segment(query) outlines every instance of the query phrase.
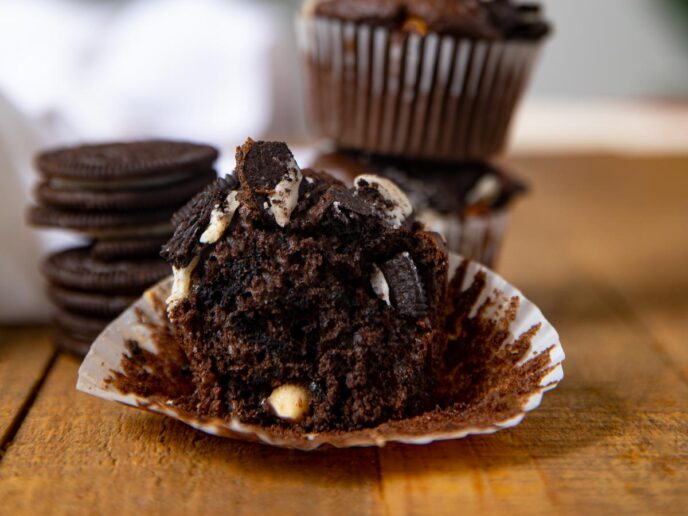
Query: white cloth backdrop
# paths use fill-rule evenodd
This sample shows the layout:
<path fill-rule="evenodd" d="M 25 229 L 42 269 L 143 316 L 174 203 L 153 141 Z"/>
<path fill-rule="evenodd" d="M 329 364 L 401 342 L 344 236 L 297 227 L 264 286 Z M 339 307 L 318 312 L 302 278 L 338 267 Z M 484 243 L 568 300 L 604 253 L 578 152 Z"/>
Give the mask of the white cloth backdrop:
<path fill-rule="evenodd" d="M 229 151 L 248 136 L 259 136 L 269 129 L 273 107 L 273 84 L 289 85 L 270 76 L 289 27 L 279 20 L 280 10 L 252 0 L 142 0 L 123 2 L 64 0 L 3 0 L 0 4 L 0 165 L 3 179 L 0 196 L 0 322 L 15 322 L 45 319 L 49 311 L 37 269 L 40 257 L 48 250 L 64 246 L 70 237 L 53 231 L 36 231 L 26 226 L 24 218 L 35 176 L 31 166 L 32 155 L 39 148 L 64 143 L 157 136 L 207 141 Z"/>

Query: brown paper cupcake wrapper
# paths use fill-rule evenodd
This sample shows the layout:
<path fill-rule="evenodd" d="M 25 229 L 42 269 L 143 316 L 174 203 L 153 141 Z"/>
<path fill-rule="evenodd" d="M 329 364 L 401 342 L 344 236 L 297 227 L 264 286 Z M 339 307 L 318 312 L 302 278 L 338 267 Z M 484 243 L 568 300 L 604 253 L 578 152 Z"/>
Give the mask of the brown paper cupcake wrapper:
<path fill-rule="evenodd" d="M 563 377 L 562 362 L 565 356 L 557 333 L 538 309 L 516 289 L 499 276 L 481 265 L 451 255 L 450 260 L 455 279 L 450 285 L 455 301 L 451 316 L 457 336 L 456 348 L 451 354 L 455 356 L 441 381 L 452 403 L 416 417 L 388 422 L 373 428 L 347 432 L 306 433 L 297 429 L 249 425 L 235 419 L 204 418 L 179 409 L 171 395 L 160 385 L 170 385 L 168 376 L 183 359 L 169 328 L 164 302 L 170 291 L 171 279 L 162 280 L 116 320 L 98 337 L 80 368 L 77 388 L 86 393 L 171 417 L 209 434 L 263 443 L 279 447 L 310 450 L 326 445 L 338 447 L 383 446 L 389 442 L 425 444 L 435 441 L 461 438 L 474 434 L 487 434 L 518 425 L 526 414 L 540 404 L 544 392 L 554 388 Z M 121 392 L 116 378 L 134 374 L 141 384 L 139 393 Z M 138 370 L 132 369 L 131 344 L 134 340 L 138 344 L 137 355 L 146 354 L 149 360 Z M 470 340 L 460 343 L 462 328 L 472 335 Z"/>
<path fill-rule="evenodd" d="M 512 117 L 527 86 L 541 43 L 530 41 L 482 41 L 432 33 L 425 36 L 405 34 L 387 28 L 301 15 L 297 20 L 297 31 L 307 70 L 311 126 L 317 135 L 331 139 L 340 147 L 387 155 L 448 160 L 472 160 L 489 158 L 504 150 Z"/>

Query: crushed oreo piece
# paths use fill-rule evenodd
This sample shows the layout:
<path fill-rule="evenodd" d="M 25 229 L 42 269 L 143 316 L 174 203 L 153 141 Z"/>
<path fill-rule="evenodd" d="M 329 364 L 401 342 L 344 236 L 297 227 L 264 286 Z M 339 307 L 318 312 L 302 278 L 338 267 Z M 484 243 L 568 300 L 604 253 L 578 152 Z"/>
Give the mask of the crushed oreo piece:
<path fill-rule="evenodd" d="M 406 195 L 398 186 L 388 179 L 379 176 L 371 175 L 361 175 L 354 180 L 355 192 L 356 196 L 363 198 L 369 203 L 374 206 L 383 218 L 387 219 L 390 224 L 396 228 L 401 226 L 413 213 L 413 208 L 410 201 Z"/>
<path fill-rule="evenodd" d="M 237 167 L 236 173 L 243 187 L 244 199 L 255 211 L 269 214 L 280 227 L 284 227 L 289 223 L 291 215 L 295 208 L 299 197 L 299 191 L 303 176 L 291 152 L 285 143 L 279 142 L 255 142 L 250 139 L 243 146 L 238 148 L 236 157 Z"/>
<path fill-rule="evenodd" d="M 172 222 L 175 227 L 174 237 L 162 248 L 161 256 L 176 268 L 182 268 L 188 265 L 196 256 L 200 237 L 207 228 L 211 218 L 212 211 L 217 207 L 222 206 L 230 192 L 237 186 L 237 180 L 231 176 L 227 178 L 220 178 L 195 197 L 172 217 Z"/>
<path fill-rule="evenodd" d="M 324 217 L 328 216 L 337 221 L 344 224 L 348 224 L 353 217 L 370 217 L 375 215 L 375 212 L 370 204 L 363 199 L 355 196 L 351 191 L 342 185 L 333 185 L 323 194 L 319 201 L 312 209 L 310 214 L 314 222 L 321 221 Z"/>
<path fill-rule="evenodd" d="M 404 316 L 417 318 L 423 316 L 427 311 L 427 304 L 425 292 L 415 264 L 409 253 L 403 252 L 380 266 L 389 287 L 390 298 L 393 306 Z"/>

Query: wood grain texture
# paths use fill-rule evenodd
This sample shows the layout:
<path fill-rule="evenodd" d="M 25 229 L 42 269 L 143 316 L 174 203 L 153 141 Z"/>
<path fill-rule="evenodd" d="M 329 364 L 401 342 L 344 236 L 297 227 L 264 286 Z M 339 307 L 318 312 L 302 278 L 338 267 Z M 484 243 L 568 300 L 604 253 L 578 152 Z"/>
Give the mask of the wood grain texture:
<path fill-rule="evenodd" d="M 90 397 L 75 391 L 77 362 L 70 358 L 60 357 L 31 413 L 0 466 L 0 498 L 9 514 L 25 513 L 42 514 L 57 509 L 70 514 L 119 512 L 129 514 L 141 511 L 169 514 L 201 513 L 206 514 L 285 514 L 332 513 L 343 507 L 359 514 L 375 512 L 378 507 L 377 459 L 375 450 L 327 451 L 310 454 L 272 449 L 256 444 L 240 443 L 194 432 L 180 423 Z"/>
<path fill-rule="evenodd" d="M 34 330 L 23 328 L 0 328 L 0 458 L 29 407 L 36 390 L 39 386 L 45 375 L 55 353 L 50 336 L 45 330 Z"/>
<path fill-rule="evenodd" d="M 535 192 L 518 206 L 500 270 L 544 311 L 561 334 L 567 354 L 565 381 L 518 428 L 496 434 L 420 447 L 395 445 L 379 450 L 330 450 L 306 454 L 207 437 L 170 420 L 92 398 L 74 391 L 77 362 L 60 357 L 0 465 L 0 514 L 70 513 L 129 514 L 144 510 L 155 514 L 573 514 L 685 514 L 688 497 L 688 158 L 627 160 L 613 157 L 523 158 L 512 165 L 533 183 Z"/>

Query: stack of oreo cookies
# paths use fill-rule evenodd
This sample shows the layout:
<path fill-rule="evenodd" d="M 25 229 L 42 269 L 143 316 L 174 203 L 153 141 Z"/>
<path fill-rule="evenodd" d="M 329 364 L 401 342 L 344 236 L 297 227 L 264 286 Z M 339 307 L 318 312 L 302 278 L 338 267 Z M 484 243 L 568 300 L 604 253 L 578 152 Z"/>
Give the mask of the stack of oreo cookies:
<path fill-rule="evenodd" d="M 172 234 L 171 215 L 217 177 L 213 167 L 219 153 L 213 147 L 183 142 L 153 140 L 137 142 L 90 145 L 46 151 L 37 157 L 35 164 L 42 178 L 35 190 L 37 205 L 30 208 L 29 219 L 32 225 L 76 231 L 87 238 L 87 245 L 51 255 L 43 262 L 42 271 L 49 281 L 48 295 L 56 306 L 57 345 L 80 355 L 87 352 L 90 344 L 109 322 L 127 307 L 149 286 L 170 273 L 170 268 L 158 255 L 161 246 Z"/>

